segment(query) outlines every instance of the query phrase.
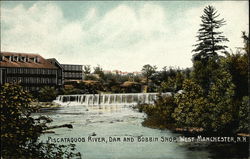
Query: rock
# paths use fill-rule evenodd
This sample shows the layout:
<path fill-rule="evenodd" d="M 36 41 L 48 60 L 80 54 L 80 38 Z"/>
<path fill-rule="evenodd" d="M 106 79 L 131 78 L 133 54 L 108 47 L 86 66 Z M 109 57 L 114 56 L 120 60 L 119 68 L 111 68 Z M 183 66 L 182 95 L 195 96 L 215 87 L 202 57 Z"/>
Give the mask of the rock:
<path fill-rule="evenodd" d="M 44 116 L 41 116 L 35 120 L 43 120 L 47 122 L 47 123 L 51 123 L 53 120 L 49 117 Z"/>
<path fill-rule="evenodd" d="M 97 135 L 94 131 L 90 136 L 96 136 Z"/>
<path fill-rule="evenodd" d="M 64 125 L 59 125 L 53 126 L 46 128 L 49 129 L 60 128 L 65 127 L 69 128 L 73 128 L 73 125 L 71 124 L 62 124 Z"/>
<path fill-rule="evenodd" d="M 41 133 L 56 133 L 53 131 L 44 131 Z"/>

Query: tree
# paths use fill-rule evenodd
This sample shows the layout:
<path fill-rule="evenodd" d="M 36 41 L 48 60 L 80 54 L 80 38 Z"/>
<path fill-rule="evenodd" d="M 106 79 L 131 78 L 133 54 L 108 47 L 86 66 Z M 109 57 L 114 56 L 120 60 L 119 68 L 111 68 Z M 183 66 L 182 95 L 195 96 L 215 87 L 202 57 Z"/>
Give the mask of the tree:
<path fill-rule="evenodd" d="M 204 91 L 204 95 L 207 95 L 209 91 L 211 85 L 216 79 L 217 75 L 216 74 L 218 73 L 218 69 L 220 66 L 220 62 L 219 64 L 220 59 L 215 57 L 212 59 L 208 59 L 208 61 L 206 63 L 201 61 L 194 61 L 193 66 L 193 71 L 191 74 L 192 78 L 195 82 L 201 86 Z"/>
<path fill-rule="evenodd" d="M 236 87 L 235 90 L 235 100 L 240 101 L 242 100 L 243 96 L 247 96 L 248 94 L 248 87 L 246 87 L 248 84 L 248 58 L 246 53 L 237 52 L 236 54 L 228 54 L 225 60 L 225 66 L 229 71 L 232 76 L 232 81 Z"/>
<path fill-rule="evenodd" d="M 94 67 L 94 72 L 92 73 L 97 74 L 102 80 L 104 77 L 104 73 L 102 68 L 99 64 L 97 67 Z"/>
<path fill-rule="evenodd" d="M 48 118 L 44 116 L 36 119 L 31 116 L 31 113 L 35 111 L 35 108 L 30 107 L 30 102 L 33 100 L 30 94 L 22 89 L 22 87 L 16 84 L 5 83 L 0 89 L 0 108 L 1 116 L 0 114 L 1 130 L 0 134 L 1 136 L 1 158 L 18 158 L 22 159 L 27 158 L 46 159 L 69 158 L 80 156 L 80 154 L 70 151 L 75 149 L 73 145 L 59 145 L 48 143 L 44 143 L 38 142 L 38 139 L 43 130 L 47 129 L 47 123 L 52 122 Z"/>
<path fill-rule="evenodd" d="M 184 80 L 183 86 L 184 92 L 176 96 L 176 102 L 178 106 L 175 110 L 173 116 L 177 122 L 178 125 L 183 127 L 202 127 L 205 131 L 212 132 L 221 133 L 225 132 L 229 133 L 234 131 L 237 125 L 235 121 L 237 120 L 237 113 L 238 111 L 233 99 L 235 93 L 234 91 L 235 87 L 232 81 L 232 77 L 228 70 L 224 68 L 224 64 L 225 60 L 221 60 L 220 67 L 216 69 L 213 83 L 210 84 L 207 94 L 204 94 L 204 91 L 200 85 L 191 80 Z"/>
<path fill-rule="evenodd" d="M 102 74 L 103 72 L 103 70 L 101 66 L 99 65 L 96 67 L 94 67 L 94 72 L 92 73 L 97 74 Z"/>
<path fill-rule="evenodd" d="M 194 61 L 199 60 L 203 61 L 201 62 L 205 62 L 210 58 L 216 56 L 218 56 L 218 53 L 224 51 L 227 46 L 219 44 L 226 41 L 228 41 L 228 39 L 223 36 L 221 31 L 217 31 L 221 26 L 225 25 L 225 20 L 223 19 L 216 20 L 220 16 L 217 13 L 216 9 L 212 6 L 208 6 L 204 8 L 204 13 L 201 17 L 202 24 L 200 24 L 201 28 L 198 30 L 197 41 L 198 43 L 193 46 L 197 47 L 192 51 L 197 53 L 193 55 Z"/>
<path fill-rule="evenodd" d="M 88 79 L 89 76 L 91 72 L 91 68 L 90 65 L 84 65 L 83 70 L 84 78 L 85 80 Z"/>
<path fill-rule="evenodd" d="M 203 121 L 207 121 L 206 120 L 210 114 L 207 113 L 207 110 L 208 106 L 207 99 L 203 97 L 203 91 L 201 87 L 198 84 L 191 80 L 185 80 L 183 84 L 183 88 L 184 92 L 176 96 L 175 101 L 178 106 L 175 109 L 173 114 L 172 115 L 175 120 L 177 124 L 177 126 L 184 127 L 205 127 L 203 126 L 207 124 Z"/>
<path fill-rule="evenodd" d="M 156 71 L 157 67 L 156 66 L 152 66 L 148 64 L 146 65 L 144 65 L 142 69 L 142 74 L 146 79 L 146 83 L 148 87 L 149 85 L 149 81 L 153 75 Z"/>
<path fill-rule="evenodd" d="M 206 129 L 209 130 L 217 132 L 223 132 L 230 133 L 234 131 L 236 126 L 232 124 L 234 124 L 234 120 L 236 120 L 235 114 L 236 115 L 237 115 L 236 111 L 238 111 L 235 105 L 233 98 L 235 94 L 235 86 L 232 82 L 232 78 L 231 74 L 227 70 L 223 68 L 223 64 L 221 64 L 221 68 L 217 69 L 219 70 L 216 79 L 213 84 L 212 84 L 209 92 L 207 98 L 209 103 L 209 107 L 208 111 L 210 115 L 209 118 L 206 123 Z"/>
<path fill-rule="evenodd" d="M 202 27 L 198 30 L 197 41 L 198 43 L 194 45 L 195 49 L 191 51 L 196 53 L 193 56 L 193 66 L 194 70 L 192 74 L 192 76 L 195 82 L 199 84 L 204 90 L 204 94 L 207 95 L 209 90 L 208 90 L 215 79 L 217 75 L 216 76 L 216 71 L 219 66 L 219 60 L 220 58 L 219 53 L 223 53 L 227 47 L 227 46 L 220 44 L 229 40 L 222 35 L 223 32 L 219 31 L 220 28 L 224 25 L 225 25 L 225 20 L 223 19 L 218 19 L 219 15 L 216 10 L 213 6 L 208 6 L 204 8 L 204 13 L 201 17 L 201 22 L 203 22 L 199 25 Z"/>
<path fill-rule="evenodd" d="M 155 103 L 156 107 L 156 111 L 155 114 L 156 114 L 159 121 L 159 123 L 166 125 L 173 124 L 175 122 L 173 117 L 172 116 L 177 105 L 175 102 L 175 100 L 173 94 L 172 95 L 168 95 L 163 97 L 164 96 L 159 95 L 158 98 Z"/>
<path fill-rule="evenodd" d="M 165 96 L 161 96 L 161 94 L 159 94 L 157 99 L 153 105 L 151 104 L 138 104 L 138 110 L 147 114 L 147 117 L 142 124 L 148 126 L 152 127 L 165 128 L 173 128 L 173 127 L 175 123 L 174 119 L 172 116 L 172 115 L 174 111 L 177 106 L 175 102 L 175 100 L 173 94 Z"/>
<path fill-rule="evenodd" d="M 250 115 L 249 102 L 249 98 L 248 96 L 244 96 L 241 104 L 239 110 L 239 126 L 238 131 L 241 132 L 249 133 L 250 127 L 249 123 L 250 121 L 250 117 L 249 113 Z"/>
<path fill-rule="evenodd" d="M 170 77 L 166 80 L 168 81 L 161 82 L 161 84 L 159 90 L 162 92 L 177 92 L 182 89 L 182 85 L 185 78 L 184 77 L 183 73 L 179 72 L 177 72 L 176 76 L 172 77 Z"/>
<path fill-rule="evenodd" d="M 39 90 L 38 99 L 39 101 L 44 102 L 50 102 L 56 99 L 56 98 L 58 94 L 57 90 L 53 87 L 50 87 L 46 86 L 44 87 Z"/>
<path fill-rule="evenodd" d="M 91 69 L 90 65 L 84 65 L 83 70 L 84 75 L 86 76 L 90 74 L 91 73 Z"/>
<path fill-rule="evenodd" d="M 242 32 L 242 37 L 244 40 L 245 45 L 244 48 L 245 52 L 246 51 L 248 59 L 248 63 L 250 61 L 250 57 L 249 48 L 250 48 L 249 45 L 250 47 L 249 43 L 250 45 L 249 38 L 249 32 L 247 36 L 246 32 Z M 250 67 L 248 67 L 248 77 L 250 77 Z M 250 78 L 248 78 L 248 85 L 250 85 Z M 250 94 L 250 88 L 248 91 L 248 94 Z"/>
<path fill-rule="evenodd" d="M 234 88 L 235 93 L 234 98 L 233 97 L 235 107 L 234 110 L 235 127 L 239 126 L 238 127 L 238 131 L 242 132 L 246 132 L 248 131 L 249 119 L 248 115 L 249 111 L 249 104 L 247 96 L 249 95 L 249 91 L 247 86 L 249 85 L 249 75 L 248 75 L 250 67 L 249 66 L 249 39 L 245 32 L 242 33 L 242 37 L 243 39 L 245 44 L 243 48 L 238 49 L 236 53 L 234 54 L 227 54 L 227 55 L 224 61 L 225 61 L 225 66 L 229 71 L 232 77 L 232 81 L 235 86 L 235 90 Z"/>
<path fill-rule="evenodd" d="M 249 56 L 249 33 L 247 36 L 247 34 L 244 30 L 242 33 L 242 37 L 244 41 L 245 47 L 244 45 L 244 49 Z"/>

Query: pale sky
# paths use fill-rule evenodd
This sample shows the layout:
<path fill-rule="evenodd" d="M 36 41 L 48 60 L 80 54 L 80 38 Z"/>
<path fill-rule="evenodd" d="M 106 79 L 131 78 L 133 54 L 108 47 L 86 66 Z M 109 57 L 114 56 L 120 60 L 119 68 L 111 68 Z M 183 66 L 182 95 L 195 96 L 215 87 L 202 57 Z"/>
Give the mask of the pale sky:
<path fill-rule="evenodd" d="M 147 64 L 156 65 L 160 70 L 164 66 L 173 66 L 182 68 L 191 67 L 192 49 L 197 40 L 196 36 L 201 22 L 200 17 L 203 13 L 204 6 L 213 5 L 220 14 L 220 18 L 226 19 L 226 25 L 221 28 L 225 36 L 231 41 L 224 44 L 229 47 L 228 51 L 232 50 L 235 51 L 236 47 L 242 47 L 243 43 L 241 37 L 241 31 L 248 31 L 249 25 L 249 16 L 248 1 L 77 1 L 73 2 L 61 1 L 47 1 L 41 2 L 23 1 L 1 2 L 1 51 L 7 51 L 27 53 L 37 53 L 46 58 L 56 58 L 60 63 L 89 65 L 94 66 L 100 65 L 105 70 L 140 71 L 143 65 Z"/>

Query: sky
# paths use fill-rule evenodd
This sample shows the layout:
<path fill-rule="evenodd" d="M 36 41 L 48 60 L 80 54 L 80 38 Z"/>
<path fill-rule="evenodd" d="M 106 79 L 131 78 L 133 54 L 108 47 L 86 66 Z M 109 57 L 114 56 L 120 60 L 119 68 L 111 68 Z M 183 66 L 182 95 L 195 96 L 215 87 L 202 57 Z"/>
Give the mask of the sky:
<path fill-rule="evenodd" d="M 183 68 L 192 67 L 192 51 L 197 40 L 197 32 L 200 26 L 201 21 L 200 17 L 203 13 L 203 9 L 208 5 L 214 6 L 220 15 L 219 18 L 224 18 L 227 24 L 220 28 L 223 33 L 229 40 L 226 44 L 229 52 L 235 52 L 236 48 L 243 46 L 242 31 L 248 31 L 249 25 L 249 14 L 248 1 L 70 1 L 1 1 L 1 51 L 17 52 L 24 53 L 37 53 L 46 58 L 56 58 L 60 63 L 71 64 L 91 65 L 93 67 L 99 65 L 105 70 L 140 71 L 145 64 L 156 65 L 160 71 L 164 66 L 178 67 Z"/>

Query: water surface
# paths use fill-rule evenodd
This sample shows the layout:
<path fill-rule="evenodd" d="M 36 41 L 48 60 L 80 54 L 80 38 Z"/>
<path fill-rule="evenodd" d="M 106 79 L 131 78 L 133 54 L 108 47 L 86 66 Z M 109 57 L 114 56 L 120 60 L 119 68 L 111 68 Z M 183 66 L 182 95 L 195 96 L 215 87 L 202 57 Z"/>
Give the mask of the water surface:
<path fill-rule="evenodd" d="M 76 145 L 77 151 L 81 152 L 83 158 L 92 159 L 168 159 L 208 159 L 212 158 L 215 159 L 228 158 L 228 156 L 222 155 L 220 153 L 216 154 L 216 153 L 207 148 L 207 144 L 201 143 L 171 142 L 170 140 L 183 135 L 177 134 L 167 130 L 161 130 L 144 127 L 141 124 L 145 115 L 136 111 L 129 107 L 118 106 L 114 106 L 92 107 L 88 108 L 78 105 L 74 106 L 70 105 L 55 109 L 44 109 L 41 113 L 35 115 L 48 115 L 54 120 L 51 125 L 72 124 L 74 129 L 64 128 L 53 129 L 54 134 L 46 134 L 41 136 L 41 140 L 48 140 L 48 138 L 58 139 L 59 138 L 85 138 L 85 142 L 74 142 Z M 102 138 L 106 139 L 99 142 L 94 142 L 94 140 L 88 141 L 89 136 L 93 139 L 98 138 Z M 145 142 L 150 136 L 152 140 L 158 137 L 158 141 L 151 140 L 151 142 Z M 161 136 L 169 140 L 169 141 L 161 142 Z M 243 158 L 245 157 L 235 155 L 231 158 Z M 69 144 L 69 142 L 56 142 L 59 144 Z M 124 137 L 134 141 L 123 141 Z M 144 142 L 138 140 L 138 136 L 141 139 L 145 139 Z M 117 141 L 119 137 L 122 141 Z M 112 137 L 112 141 L 108 140 Z"/>

